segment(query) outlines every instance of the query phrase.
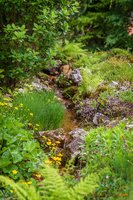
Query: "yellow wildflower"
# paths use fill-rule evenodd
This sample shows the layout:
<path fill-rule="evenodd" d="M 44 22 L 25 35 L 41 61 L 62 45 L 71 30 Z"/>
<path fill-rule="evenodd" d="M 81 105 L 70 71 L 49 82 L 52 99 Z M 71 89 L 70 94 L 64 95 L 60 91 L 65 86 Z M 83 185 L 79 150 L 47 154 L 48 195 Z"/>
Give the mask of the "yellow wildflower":
<path fill-rule="evenodd" d="M 37 128 L 38 127 L 41 126 L 39 124 L 35 124 Z"/>
<path fill-rule="evenodd" d="M 56 148 L 57 147 L 52 147 L 52 150 L 55 150 Z"/>
<path fill-rule="evenodd" d="M 58 157 L 62 157 L 64 155 L 60 153 L 59 152 Z"/>
<path fill-rule="evenodd" d="M 56 144 L 60 144 L 61 142 L 60 141 L 56 141 Z"/>
<path fill-rule="evenodd" d="M 2 102 L 0 102 L 0 106 L 4 106 L 5 104 Z"/>
<path fill-rule="evenodd" d="M 46 144 L 50 146 L 52 143 L 53 142 L 50 141 L 46 142 Z"/>
<path fill-rule="evenodd" d="M 10 193 L 13 193 L 13 190 L 10 190 Z"/>
<path fill-rule="evenodd" d="M 57 157 L 56 156 L 52 157 L 54 161 L 61 161 L 61 157 Z"/>
<path fill-rule="evenodd" d="M 15 176 L 18 172 L 17 170 L 12 170 L 12 172 Z"/>
<path fill-rule="evenodd" d="M 41 178 L 41 174 L 35 174 L 35 175 L 37 178 Z"/>
<path fill-rule="evenodd" d="M 45 164 L 51 164 L 52 162 L 52 161 L 48 159 L 48 160 L 45 161 Z"/>
<path fill-rule="evenodd" d="M 33 129 L 36 131 L 39 129 L 36 127 Z"/>
<path fill-rule="evenodd" d="M 33 116 L 33 113 L 29 113 L 30 116 Z"/>
<path fill-rule="evenodd" d="M 32 184 L 32 181 L 28 181 L 27 184 L 30 185 Z"/>

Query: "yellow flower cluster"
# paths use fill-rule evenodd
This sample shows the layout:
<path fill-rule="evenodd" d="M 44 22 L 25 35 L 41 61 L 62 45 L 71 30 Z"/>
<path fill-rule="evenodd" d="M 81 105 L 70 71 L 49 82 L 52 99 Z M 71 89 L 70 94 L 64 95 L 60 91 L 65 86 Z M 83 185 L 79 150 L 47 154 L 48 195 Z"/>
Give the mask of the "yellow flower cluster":
<path fill-rule="evenodd" d="M 14 169 L 13 171 L 12 169 L 12 174 L 15 175 L 19 172 L 18 171 Z"/>
<path fill-rule="evenodd" d="M 55 150 L 58 145 L 59 143 L 60 145 L 60 141 L 56 141 L 54 144 L 49 138 L 46 143 L 52 150 Z M 46 138 L 47 137 L 43 136 L 43 139 L 46 140 Z"/>
<path fill-rule="evenodd" d="M 26 184 L 31 185 L 32 183 L 32 181 L 24 181 L 20 183 L 22 184 Z"/>
<path fill-rule="evenodd" d="M 57 140 L 58 141 L 52 142 L 51 139 L 47 139 L 46 136 L 42 136 L 42 140 L 43 138 L 45 140 L 47 145 L 49 148 L 51 154 L 53 154 L 49 157 L 51 158 L 47 160 L 46 159 L 45 164 L 53 164 L 51 163 L 59 165 L 61 164 L 62 156 L 64 156 L 60 153 L 57 155 L 52 155 L 57 151 L 55 151 L 58 146 L 61 142 Z"/>

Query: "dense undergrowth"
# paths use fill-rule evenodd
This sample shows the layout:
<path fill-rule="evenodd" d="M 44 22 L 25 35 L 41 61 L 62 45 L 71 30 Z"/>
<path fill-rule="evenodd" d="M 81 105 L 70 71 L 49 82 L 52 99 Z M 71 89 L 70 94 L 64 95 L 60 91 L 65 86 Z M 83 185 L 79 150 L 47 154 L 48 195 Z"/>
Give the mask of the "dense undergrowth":
<path fill-rule="evenodd" d="M 51 0 L 30 0 L 14 1 L 0 0 L 0 26 L 1 30 L 0 45 L 0 157 L 0 199 L 7 200 L 48 200 L 120 200 L 124 199 L 133 200 L 133 195 L 132 191 L 133 185 L 133 178 L 132 174 L 133 166 L 133 134 L 131 120 L 132 114 L 133 92 L 132 88 L 133 76 L 133 57 L 132 53 L 133 35 L 129 33 L 129 26 L 132 26 L 132 0 L 114 1 L 109 0 L 91 1 L 61 0 L 57 1 Z M 95 121 L 91 111 L 97 111 L 109 120 L 123 121 L 112 126 L 109 124 L 105 127 L 104 123 L 99 124 L 96 122 L 92 129 L 83 126 L 87 132 L 80 156 L 74 159 L 63 155 L 61 148 L 67 152 L 67 143 L 62 144 L 58 138 L 53 141 L 47 137 L 47 133 L 53 129 L 57 129 L 62 127 L 65 112 L 65 108 L 58 100 L 54 92 L 48 90 L 37 91 L 32 89 L 31 82 L 38 73 L 54 67 L 58 69 L 58 75 L 53 77 L 45 76 L 43 77 L 46 88 L 52 83 L 62 88 L 62 94 L 69 99 L 73 108 L 84 106 L 84 102 L 88 100 L 87 109 L 91 109 L 89 112 L 90 122 Z M 60 74 L 60 66 L 67 64 L 70 70 L 79 69 L 83 80 L 79 84 L 75 84 L 69 79 L 68 75 Z M 75 111 L 83 115 L 87 111 L 83 108 Z M 82 124 L 87 121 L 86 115 L 79 121 Z M 28 87 L 24 90 L 22 85 L 25 81 L 28 82 Z M 67 135 L 63 135 L 65 141 L 67 141 Z M 111 101 L 118 102 L 111 105 Z M 66 162 L 62 161 L 64 156 Z"/>

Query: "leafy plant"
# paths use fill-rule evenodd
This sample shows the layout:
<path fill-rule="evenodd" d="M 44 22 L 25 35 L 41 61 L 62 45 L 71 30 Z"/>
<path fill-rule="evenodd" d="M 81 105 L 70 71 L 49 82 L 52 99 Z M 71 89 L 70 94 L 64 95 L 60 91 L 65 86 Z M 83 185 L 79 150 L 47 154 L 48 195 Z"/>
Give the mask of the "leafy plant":
<path fill-rule="evenodd" d="M 16 95 L 14 101 L 14 106 L 18 108 L 20 108 L 16 110 L 15 108 L 13 112 L 15 116 L 20 118 L 23 122 L 27 121 L 28 123 L 32 123 L 31 126 L 36 126 L 37 123 L 38 125 L 38 129 L 43 129 L 47 130 L 51 129 L 55 129 L 59 127 L 60 127 L 62 121 L 64 116 L 64 110 L 63 106 L 59 103 L 55 96 L 53 92 L 39 91 L 41 92 L 32 91 L 32 92 L 21 94 Z M 21 106 L 22 104 L 22 108 Z"/>
<path fill-rule="evenodd" d="M 59 0 L 56 4 L 53 0 L 49 1 L 38 0 L 34 2 L 32 0 L 23 2 L 23 1 L 8 2 L 5 0 L 0 1 L 0 7 L 1 19 L 0 21 L 1 33 L 0 43 L 2 44 L 0 48 L 1 52 L 0 54 L 1 68 L 4 72 L 4 83 L 8 85 L 15 85 L 18 81 L 22 79 L 26 76 L 34 73 L 40 70 L 46 66 L 54 65 L 55 63 L 54 59 L 55 53 L 55 45 L 57 40 L 63 40 L 63 38 L 67 33 L 69 29 L 69 23 L 70 19 L 77 11 L 78 6 L 78 2 L 74 0 L 70 1 L 65 1 Z M 12 12 L 13 9 L 16 12 Z"/>
<path fill-rule="evenodd" d="M 115 127 L 111 129 L 102 127 L 100 127 L 96 129 L 91 129 L 89 133 L 86 137 L 86 166 L 84 170 L 84 173 L 95 173 L 93 172 L 100 174 L 100 184 L 98 190 L 97 189 L 98 196 L 100 195 L 107 197 L 104 199 L 109 199 L 110 197 L 119 196 L 119 194 L 128 193 L 129 188 L 130 184 L 132 181 L 132 172 L 131 174 L 133 161 L 132 154 L 132 150 L 133 146 L 132 139 L 133 139 L 132 134 L 133 134 L 132 130 L 129 130 L 125 129 L 125 125 L 124 124 L 120 124 Z"/>
<path fill-rule="evenodd" d="M 74 68 L 78 67 L 79 68 L 88 66 L 92 63 L 90 63 L 90 58 L 88 57 L 92 54 L 91 53 L 87 51 L 82 43 L 76 42 L 70 42 L 66 40 L 65 41 L 63 44 L 58 43 L 55 48 L 56 50 L 56 58 L 60 59 L 65 63 L 70 63 L 70 65 Z"/>
<path fill-rule="evenodd" d="M 94 76 L 92 72 L 86 67 L 87 68 L 82 68 L 81 71 L 82 76 L 83 80 L 81 84 L 81 86 L 79 86 L 79 90 L 81 93 L 81 94 L 85 95 L 95 91 L 97 87 L 102 81 L 102 80 L 99 75 Z"/>
<path fill-rule="evenodd" d="M 5 174 L 8 174 L 11 178 L 15 179 L 19 179 L 23 177 L 28 178 L 39 168 L 40 164 L 44 161 L 45 157 L 44 153 L 42 151 L 38 142 L 34 139 L 32 131 L 28 131 L 24 129 L 24 125 L 12 116 L 5 112 L 0 114 L 0 171 Z"/>
<path fill-rule="evenodd" d="M 128 30 L 131 25 L 130 16 L 132 11 L 132 7 L 133 3 L 132 0 L 112 0 L 114 1 L 110 0 L 102 1 L 104 0 L 97 1 L 92 0 L 88 1 L 84 1 L 86 2 L 81 1 L 80 6 L 80 10 L 79 14 L 77 18 L 72 20 L 72 24 L 73 36 L 76 41 L 84 43 L 87 47 L 92 49 L 92 48 L 96 50 L 100 48 L 100 49 L 107 48 L 105 49 L 114 48 L 123 48 L 128 49 L 128 48 L 132 50 L 133 43 L 132 42 L 132 35 L 128 35 Z M 125 15 L 122 15 L 124 11 Z"/>
<path fill-rule="evenodd" d="M 3 185 L 7 186 L 11 186 L 9 187 L 12 188 L 14 196 L 16 196 L 18 200 L 26 200 L 24 199 L 31 200 L 43 200 L 41 199 L 48 200 L 46 199 L 53 200 L 72 200 L 70 199 L 77 200 L 83 200 L 85 196 L 90 194 L 93 193 L 97 186 L 98 180 L 98 178 L 96 174 L 92 174 L 87 176 L 84 180 L 82 178 L 79 183 L 72 188 L 68 188 L 63 181 L 62 177 L 59 174 L 56 169 L 49 167 L 51 166 L 45 166 L 45 168 L 42 174 L 44 176 L 44 180 L 42 180 L 40 184 L 39 182 L 38 192 L 35 187 L 23 184 L 21 182 L 16 183 L 8 178 L 3 176 L 0 176 L 0 181 Z"/>

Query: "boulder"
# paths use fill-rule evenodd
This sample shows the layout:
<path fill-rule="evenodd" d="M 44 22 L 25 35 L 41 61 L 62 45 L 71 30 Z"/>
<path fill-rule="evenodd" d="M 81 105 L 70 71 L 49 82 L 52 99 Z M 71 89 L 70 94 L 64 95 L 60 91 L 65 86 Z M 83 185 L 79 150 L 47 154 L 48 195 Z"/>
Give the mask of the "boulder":
<path fill-rule="evenodd" d="M 82 79 L 82 77 L 79 69 L 74 69 L 71 73 L 69 79 L 72 80 L 73 83 L 77 85 L 79 85 L 81 83 Z"/>
<path fill-rule="evenodd" d="M 87 133 L 84 129 L 77 128 L 72 131 L 68 133 L 71 138 L 71 142 L 66 146 L 69 150 L 69 152 L 71 156 L 71 158 L 75 158 L 79 156 L 81 152 L 83 147 L 82 146 L 84 145 L 85 141 L 84 139 Z"/>
<path fill-rule="evenodd" d="M 95 125 L 104 124 L 104 125 L 108 123 L 109 123 L 109 118 L 105 115 L 101 113 L 98 112 L 94 115 L 93 122 Z"/>

